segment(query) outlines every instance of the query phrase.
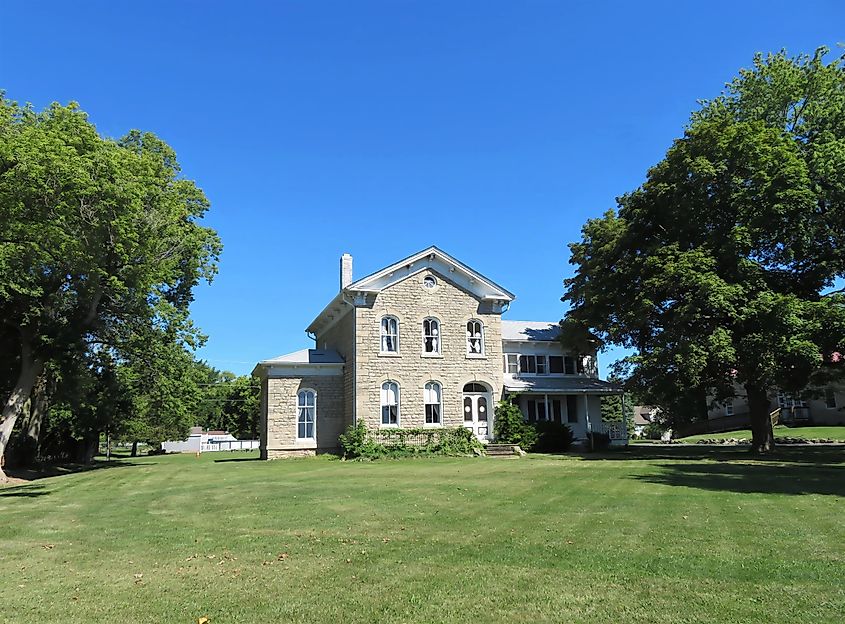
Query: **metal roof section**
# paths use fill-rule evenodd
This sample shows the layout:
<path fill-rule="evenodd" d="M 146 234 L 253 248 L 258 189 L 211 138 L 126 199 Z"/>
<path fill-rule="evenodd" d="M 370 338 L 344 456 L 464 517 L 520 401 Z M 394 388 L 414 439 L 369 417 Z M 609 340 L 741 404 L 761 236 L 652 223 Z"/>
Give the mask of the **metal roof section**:
<path fill-rule="evenodd" d="M 335 350 L 313 349 L 303 349 L 298 351 L 283 355 L 278 356 L 274 358 L 262 361 L 258 364 L 265 365 L 271 365 L 275 366 L 287 364 L 345 364 L 343 359 Z"/>
<path fill-rule="evenodd" d="M 516 377 L 511 374 L 504 374 L 504 386 L 506 391 L 511 393 L 534 394 L 622 394 L 623 391 L 621 385 L 590 377 L 582 377 L 578 376 L 557 378 L 549 377 Z"/>
<path fill-rule="evenodd" d="M 529 321 L 507 320 L 502 320 L 502 341 L 540 342 L 545 341 L 547 342 L 556 341 L 560 335 L 561 328 L 558 322 Z"/>

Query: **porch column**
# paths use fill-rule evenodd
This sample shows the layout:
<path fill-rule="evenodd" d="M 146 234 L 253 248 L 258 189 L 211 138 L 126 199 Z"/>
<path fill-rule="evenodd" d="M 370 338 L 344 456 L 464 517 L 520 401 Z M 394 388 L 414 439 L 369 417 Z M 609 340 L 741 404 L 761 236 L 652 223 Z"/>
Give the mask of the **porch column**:
<path fill-rule="evenodd" d="M 590 442 L 590 450 L 594 450 L 594 444 L 592 435 L 592 429 L 591 422 L 589 414 L 588 396 L 586 392 L 584 393 L 585 401 L 585 408 L 586 428 L 588 439 Z"/>
<path fill-rule="evenodd" d="M 627 418 L 625 408 L 625 394 L 624 391 L 621 395 L 622 422 L 625 433 L 625 440 L 626 446 L 628 443 L 628 437 Z"/>

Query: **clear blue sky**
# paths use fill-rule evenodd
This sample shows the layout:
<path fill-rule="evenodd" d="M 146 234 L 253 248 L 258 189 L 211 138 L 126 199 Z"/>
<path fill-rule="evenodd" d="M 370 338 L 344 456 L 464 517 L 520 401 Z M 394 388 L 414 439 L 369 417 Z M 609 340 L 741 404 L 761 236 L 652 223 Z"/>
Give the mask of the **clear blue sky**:
<path fill-rule="evenodd" d="M 566 243 L 578 239 L 582 222 L 615 206 L 614 197 L 636 187 L 682 129 L 697 99 L 711 97 L 759 51 L 807 52 L 845 40 L 843 0 L 793 2 L 460 2 L 456 0 L 298 2 L 5 2 L 0 5 L 0 85 L 10 98 L 43 107 L 52 101 L 79 101 L 103 134 L 118 137 L 133 127 L 153 131 L 174 146 L 186 176 L 196 180 L 213 203 L 206 222 L 218 230 L 225 245 L 219 275 L 211 286 L 198 288 L 192 315 L 210 338 L 200 354 L 216 367 L 246 374 L 256 361 L 310 345 L 303 330 L 338 290 L 338 260 L 343 251 L 354 255 L 355 275 L 361 276 L 433 243 L 518 294 L 506 319 L 558 320 L 564 313 L 562 279 L 571 273 Z M 619 355 L 613 350 L 603 356 L 603 369 Z"/>

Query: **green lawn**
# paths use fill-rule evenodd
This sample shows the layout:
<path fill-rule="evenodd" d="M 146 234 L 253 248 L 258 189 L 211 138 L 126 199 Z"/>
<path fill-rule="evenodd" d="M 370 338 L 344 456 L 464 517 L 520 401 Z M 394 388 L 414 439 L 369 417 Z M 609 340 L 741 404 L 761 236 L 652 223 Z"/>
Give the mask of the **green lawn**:
<path fill-rule="evenodd" d="M 787 427 L 782 425 L 774 427 L 774 435 L 777 437 L 788 437 L 810 439 L 826 438 L 845 442 L 845 426 L 825 426 L 803 427 Z M 681 438 L 680 441 L 685 442 L 694 443 L 702 439 L 715 439 L 744 438 L 750 440 L 752 436 L 751 431 L 748 429 L 722 433 L 714 433 L 689 436 L 685 438 Z"/>
<path fill-rule="evenodd" d="M 481 458 L 426 459 L 357 463 L 324 458 L 270 462 L 246 461 L 243 453 L 141 458 L 106 468 L 51 478 L 0 490 L 0 578 L 3 600 L 0 621 L 13 623 L 194 623 L 203 615 L 213 624 L 236 622 L 473 622 L 730 623 L 842 622 L 845 611 L 845 451 L 835 448 L 783 449 L 770 459 L 754 459 L 741 450 L 682 446 L 633 449 L 595 458 L 536 456 L 511 461 Z"/>

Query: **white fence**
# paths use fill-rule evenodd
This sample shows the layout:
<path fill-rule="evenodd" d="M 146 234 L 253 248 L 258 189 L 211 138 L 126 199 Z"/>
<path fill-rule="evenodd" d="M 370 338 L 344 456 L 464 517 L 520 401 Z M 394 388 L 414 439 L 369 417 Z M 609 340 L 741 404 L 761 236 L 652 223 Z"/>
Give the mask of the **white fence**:
<path fill-rule="evenodd" d="M 233 441 L 220 441 L 201 444 L 200 452 L 228 451 L 243 450 L 251 450 L 260 448 L 260 440 L 235 440 Z"/>

